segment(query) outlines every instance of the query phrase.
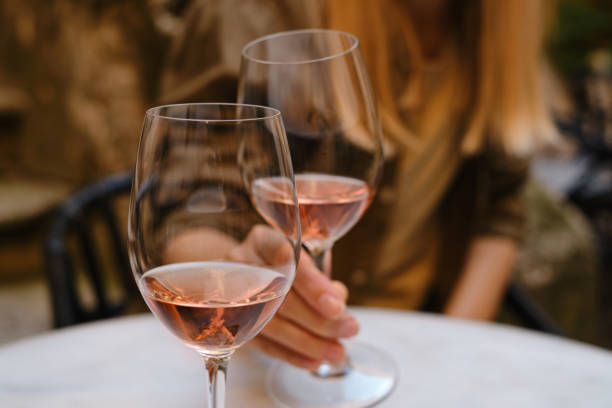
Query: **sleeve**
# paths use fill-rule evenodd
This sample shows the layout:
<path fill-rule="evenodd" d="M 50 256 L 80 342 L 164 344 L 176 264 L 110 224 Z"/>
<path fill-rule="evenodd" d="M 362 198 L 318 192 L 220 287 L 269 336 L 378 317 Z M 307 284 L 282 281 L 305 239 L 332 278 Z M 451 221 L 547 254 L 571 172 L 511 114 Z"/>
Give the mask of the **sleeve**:
<path fill-rule="evenodd" d="M 302 6 L 302 0 L 283 1 L 271 0 L 196 0 L 187 12 L 183 26 L 172 38 L 170 49 L 161 74 L 160 103 L 199 102 L 235 102 L 242 47 L 250 41 L 274 32 L 303 27 L 307 25 L 300 13 Z"/>
<path fill-rule="evenodd" d="M 522 198 L 522 191 L 528 177 L 529 159 L 512 157 L 498 151 L 490 151 L 485 153 L 482 163 L 483 167 L 480 173 L 481 181 L 484 185 L 480 192 L 484 197 L 478 197 L 483 205 L 477 236 L 505 236 L 517 240 L 521 240 L 524 232 L 526 216 Z"/>

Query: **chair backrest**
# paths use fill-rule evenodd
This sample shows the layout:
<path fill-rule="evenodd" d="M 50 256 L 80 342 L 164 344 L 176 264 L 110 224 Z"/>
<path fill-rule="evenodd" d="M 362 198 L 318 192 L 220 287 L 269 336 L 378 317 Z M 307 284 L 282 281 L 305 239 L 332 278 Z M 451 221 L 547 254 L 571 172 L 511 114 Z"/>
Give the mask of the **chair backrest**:
<path fill-rule="evenodd" d="M 120 315 L 136 296 L 137 288 L 131 274 L 124 236 L 118 222 L 115 205 L 118 198 L 128 195 L 132 184 L 132 173 L 123 173 L 114 175 L 92 184 L 77 192 L 61 206 L 51 228 L 45 247 L 45 265 L 51 296 L 54 318 L 54 327 L 60 327 Z M 108 272 L 115 273 L 115 282 L 119 284 L 120 298 L 110 296 Z M 82 286 L 79 282 L 88 284 L 93 294 L 93 305 L 87 305 L 82 296 Z M 102 262 L 110 256 L 111 260 L 110 272 L 108 262 Z M 94 229 L 95 220 L 101 221 L 96 224 Z M 77 264 L 83 265 L 77 269 Z"/>
<path fill-rule="evenodd" d="M 519 319 L 522 324 L 528 328 L 559 336 L 565 336 L 564 332 L 532 298 L 530 294 L 518 282 L 510 282 L 507 288 L 504 299 L 504 306 Z"/>

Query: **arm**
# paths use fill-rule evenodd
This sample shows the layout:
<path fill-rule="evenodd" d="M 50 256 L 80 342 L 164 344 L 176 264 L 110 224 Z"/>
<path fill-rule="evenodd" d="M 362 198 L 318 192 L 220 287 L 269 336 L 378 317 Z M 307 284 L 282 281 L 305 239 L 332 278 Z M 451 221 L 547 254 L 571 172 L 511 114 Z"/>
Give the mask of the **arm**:
<path fill-rule="evenodd" d="M 477 238 L 470 245 L 466 262 L 459 278 L 444 309 L 444 313 L 450 316 L 482 320 L 493 319 L 496 315 L 510 277 L 517 251 L 517 244 L 513 239 L 501 236 L 486 236 Z"/>
<path fill-rule="evenodd" d="M 484 155 L 478 169 L 477 201 L 484 202 L 477 210 L 474 221 L 476 229 L 468 244 L 465 260 L 456 282 L 444 307 L 444 313 L 451 316 L 474 319 L 486 320 L 495 318 L 507 286 L 518 250 L 519 243 L 522 238 L 526 219 L 521 196 L 521 192 L 528 175 L 528 159 L 509 156 L 497 150 L 488 150 Z"/>

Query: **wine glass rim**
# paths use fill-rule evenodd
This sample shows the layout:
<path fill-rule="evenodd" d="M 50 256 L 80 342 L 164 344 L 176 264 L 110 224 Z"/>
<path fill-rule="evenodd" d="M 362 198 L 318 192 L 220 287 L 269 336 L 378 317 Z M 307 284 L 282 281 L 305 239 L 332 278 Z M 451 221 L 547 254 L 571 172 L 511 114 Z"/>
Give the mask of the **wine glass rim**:
<path fill-rule="evenodd" d="M 280 118 L 281 112 L 277 109 L 270 107 L 261 105 L 238 103 L 227 103 L 205 102 L 203 103 L 183 103 L 162 105 L 150 108 L 146 110 L 146 116 L 148 116 L 170 120 L 191 122 L 214 123 L 232 123 L 267 120 Z M 178 117 L 161 113 L 162 110 L 168 108 L 193 107 L 199 107 L 197 106 L 212 107 L 244 107 L 255 108 L 267 113 L 263 115 L 248 115 L 242 118 L 218 119 L 213 118 L 209 119 L 205 118 L 192 118 Z"/>
<path fill-rule="evenodd" d="M 325 61 L 340 57 L 349 54 L 359 47 L 359 39 L 354 35 L 344 31 L 331 29 L 317 28 L 311 28 L 309 29 L 304 29 L 283 31 L 260 37 L 246 44 L 243 48 L 241 53 L 244 58 L 254 62 L 270 65 L 296 65 L 313 63 Z M 296 61 L 273 61 L 256 58 L 247 55 L 246 51 L 256 44 L 276 38 L 290 36 L 305 33 L 332 33 L 341 35 L 350 38 L 352 42 L 351 46 L 340 52 L 334 54 L 319 58 Z"/>

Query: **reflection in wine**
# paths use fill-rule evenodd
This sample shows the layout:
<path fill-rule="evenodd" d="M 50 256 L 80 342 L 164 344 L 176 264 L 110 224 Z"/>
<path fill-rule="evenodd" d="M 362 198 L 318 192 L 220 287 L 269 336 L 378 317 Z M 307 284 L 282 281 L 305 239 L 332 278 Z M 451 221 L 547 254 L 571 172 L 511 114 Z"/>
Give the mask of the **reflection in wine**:
<path fill-rule="evenodd" d="M 157 317 L 178 337 L 190 346 L 205 354 L 223 353 L 231 351 L 254 337 L 269 320 L 280 305 L 289 287 L 289 281 L 285 275 L 271 269 L 233 262 L 189 262 L 166 265 L 155 268 L 145 273 L 140 280 L 140 286 L 148 305 Z"/>

